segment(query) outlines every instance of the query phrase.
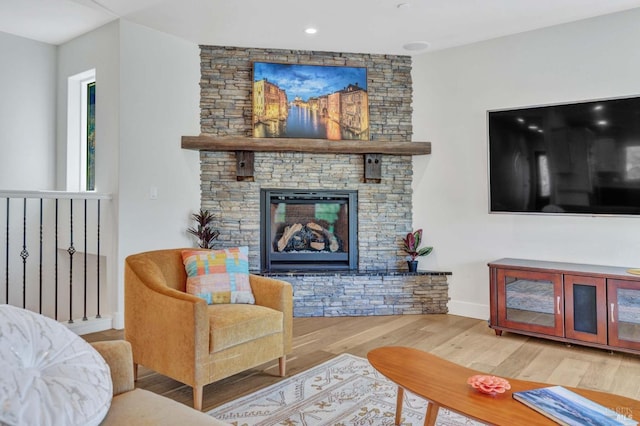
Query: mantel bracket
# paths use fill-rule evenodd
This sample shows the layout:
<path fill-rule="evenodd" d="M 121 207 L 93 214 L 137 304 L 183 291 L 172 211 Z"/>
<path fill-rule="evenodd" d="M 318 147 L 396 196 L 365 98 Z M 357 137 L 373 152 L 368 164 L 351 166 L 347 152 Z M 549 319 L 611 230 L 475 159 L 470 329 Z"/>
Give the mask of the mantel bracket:
<path fill-rule="evenodd" d="M 236 177 L 237 181 L 254 181 L 254 151 L 235 151 L 236 159 Z"/>
<path fill-rule="evenodd" d="M 364 179 L 366 183 L 380 183 L 382 178 L 382 154 L 364 154 Z"/>

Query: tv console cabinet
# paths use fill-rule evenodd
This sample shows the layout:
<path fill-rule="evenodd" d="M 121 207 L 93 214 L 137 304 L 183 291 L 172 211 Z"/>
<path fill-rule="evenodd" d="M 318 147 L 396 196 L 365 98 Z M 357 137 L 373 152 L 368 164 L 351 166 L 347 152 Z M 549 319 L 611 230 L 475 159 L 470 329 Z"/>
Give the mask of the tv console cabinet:
<path fill-rule="evenodd" d="M 489 263 L 490 275 L 490 318 L 489 325 L 499 336 L 505 331 L 606 349 L 640 354 L 640 276 L 628 273 L 627 268 L 506 258 Z"/>

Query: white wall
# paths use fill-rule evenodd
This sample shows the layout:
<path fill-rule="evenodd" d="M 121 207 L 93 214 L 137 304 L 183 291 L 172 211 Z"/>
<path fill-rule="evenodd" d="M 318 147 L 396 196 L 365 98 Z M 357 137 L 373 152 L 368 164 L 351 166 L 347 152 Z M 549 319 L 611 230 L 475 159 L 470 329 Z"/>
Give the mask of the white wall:
<path fill-rule="evenodd" d="M 640 94 L 640 56 L 638 48 L 640 37 L 640 8 L 630 11 L 493 40 L 463 47 L 425 54 L 414 58 L 413 69 L 414 95 L 413 116 L 414 140 L 432 140 L 433 152 L 430 156 L 414 157 L 414 226 L 425 228 L 426 244 L 436 246 L 433 254 L 421 260 L 420 269 L 450 270 L 450 313 L 488 319 L 489 287 L 488 261 L 504 257 L 526 258 L 623 266 L 640 266 L 640 218 L 513 215 L 488 214 L 487 143 L 486 110 Z"/>
<path fill-rule="evenodd" d="M 121 314 L 117 304 L 121 290 L 117 286 L 117 255 L 118 241 L 115 232 L 117 228 L 118 183 L 119 117 L 120 82 L 119 67 L 119 21 L 114 21 L 95 30 L 74 39 L 58 47 L 57 98 L 57 143 L 56 158 L 57 168 L 56 177 L 58 190 L 66 190 L 68 78 L 91 69 L 96 69 L 96 121 L 95 125 L 96 137 L 96 192 L 112 195 L 112 200 L 103 204 L 103 214 L 101 218 L 101 255 L 105 257 L 101 262 L 106 265 L 106 296 L 102 300 L 108 306 L 102 311 L 108 315 L 114 313 L 112 318 L 116 323 Z"/>
<path fill-rule="evenodd" d="M 182 150 L 179 143 L 182 135 L 199 135 L 199 90 L 200 70 L 199 49 L 197 45 L 120 19 L 60 46 L 58 90 L 58 163 L 64 166 L 66 159 L 66 98 L 68 77 L 91 68 L 96 68 L 96 190 L 113 196 L 108 274 L 108 285 L 114 289 L 109 296 L 114 316 L 113 327 L 123 328 L 124 295 L 123 291 L 124 257 L 135 252 L 163 248 L 191 246 L 192 242 L 185 230 L 191 224 L 189 215 L 200 207 L 199 152 Z M 64 188 L 65 170 L 62 166 L 58 173 L 58 181 Z M 150 187 L 157 187 L 158 199 L 150 200 Z"/>
<path fill-rule="evenodd" d="M 134 24 L 122 20 L 121 43 L 121 96 L 120 111 L 121 117 L 120 140 L 120 228 L 122 256 L 145 250 L 194 245 L 185 229 L 192 225 L 190 215 L 200 208 L 200 185 L 199 152 L 181 149 L 181 136 L 200 134 L 200 86 L 200 51 L 198 46 L 185 40 Z M 157 199 L 151 197 L 152 187 L 157 190 Z"/>
<path fill-rule="evenodd" d="M 181 135 L 199 135 L 200 62 L 198 45 L 125 21 L 121 21 L 120 49 L 121 55 L 119 191 L 119 251 L 118 255 L 119 277 L 122 285 L 124 258 L 130 254 L 148 250 L 193 246 L 193 242 L 185 231 L 192 224 L 189 216 L 200 208 L 199 152 L 181 149 Z M 157 199 L 151 199 L 151 187 L 157 188 Z"/>
<path fill-rule="evenodd" d="M 117 194 L 117 179 L 112 178 L 118 174 L 119 131 L 120 71 L 119 35 L 120 21 L 114 21 L 60 46 L 58 58 L 57 107 L 57 160 L 58 168 L 57 173 L 58 189 L 66 190 L 67 126 L 67 108 L 68 78 L 82 72 L 92 69 L 96 69 L 96 122 L 95 126 L 96 138 L 96 192 Z"/>
<path fill-rule="evenodd" d="M 0 32 L 0 57 L 2 61 L 0 68 L 0 189 L 11 190 L 48 190 L 55 189 L 55 111 L 56 47 L 51 45 Z"/>

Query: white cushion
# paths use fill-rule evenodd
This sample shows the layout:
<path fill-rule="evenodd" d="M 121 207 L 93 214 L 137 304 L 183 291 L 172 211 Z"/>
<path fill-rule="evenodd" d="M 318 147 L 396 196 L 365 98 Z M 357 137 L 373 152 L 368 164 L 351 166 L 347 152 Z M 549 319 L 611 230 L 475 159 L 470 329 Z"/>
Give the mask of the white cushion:
<path fill-rule="evenodd" d="M 109 367 L 97 351 L 83 339 L 58 322 L 30 311 L 7 305 L 0 305 L 0 424 L 5 425 L 98 425 L 109 410 L 112 396 L 112 385 Z"/>

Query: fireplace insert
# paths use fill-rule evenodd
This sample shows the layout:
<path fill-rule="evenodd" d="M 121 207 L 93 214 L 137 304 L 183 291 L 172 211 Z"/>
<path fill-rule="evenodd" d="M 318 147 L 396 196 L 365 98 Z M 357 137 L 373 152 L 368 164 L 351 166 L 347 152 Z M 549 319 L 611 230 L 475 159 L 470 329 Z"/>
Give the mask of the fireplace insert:
<path fill-rule="evenodd" d="M 328 190 L 261 189 L 261 253 L 262 267 L 263 271 L 284 270 L 301 271 L 299 270 L 346 270 L 357 269 L 357 191 L 341 190 Z"/>

